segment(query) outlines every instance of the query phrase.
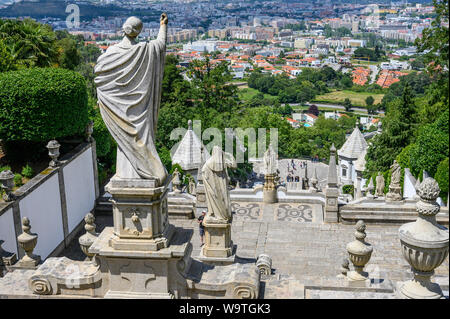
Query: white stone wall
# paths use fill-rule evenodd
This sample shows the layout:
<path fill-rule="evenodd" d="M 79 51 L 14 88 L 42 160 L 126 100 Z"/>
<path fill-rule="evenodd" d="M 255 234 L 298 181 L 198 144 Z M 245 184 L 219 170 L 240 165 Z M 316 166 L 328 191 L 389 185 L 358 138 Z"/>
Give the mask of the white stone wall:
<path fill-rule="evenodd" d="M 95 205 L 95 189 L 94 172 L 92 162 L 92 151 L 90 147 L 68 165 L 63 168 L 65 190 L 67 209 L 68 229 L 70 233 L 77 226 L 87 213 L 93 209 Z"/>
<path fill-rule="evenodd" d="M 46 258 L 64 238 L 60 196 L 58 175 L 55 174 L 25 197 L 19 203 L 21 220 L 24 217 L 28 217 L 31 225 L 31 232 L 39 234 L 38 241 L 35 249 L 34 254 L 40 255 L 42 259 Z"/>
<path fill-rule="evenodd" d="M 13 212 L 12 208 L 10 208 L 0 216 L 0 232 L 1 236 L 0 239 L 4 241 L 2 247 L 5 251 L 17 254 L 17 248 L 15 231 L 14 224 L 13 216 Z"/>
<path fill-rule="evenodd" d="M 406 199 L 407 198 L 413 199 L 416 194 L 415 186 L 416 180 L 412 174 L 411 174 L 409 169 L 407 168 L 406 167 L 404 174 L 404 180 L 403 195 Z"/>
<path fill-rule="evenodd" d="M 0 240 L 4 241 L 2 246 L 6 251 L 18 254 L 19 259 L 23 254 L 22 250 L 17 251 L 17 241 L 16 234 L 22 232 L 21 225 L 15 225 L 13 220 L 20 220 L 24 217 L 29 217 L 31 226 L 31 232 L 38 234 L 38 241 L 34 253 L 45 259 L 53 252 L 59 253 L 55 250 L 59 245 L 59 249 L 63 248 L 62 242 L 73 232 L 83 219 L 86 214 L 93 211 L 98 193 L 95 150 L 92 149 L 95 144 L 83 144 L 78 147 L 78 151 L 69 158 L 65 158 L 61 166 L 44 174 L 37 175 L 18 191 L 19 195 L 14 204 L 14 209 L 10 206 L 0 207 Z"/>

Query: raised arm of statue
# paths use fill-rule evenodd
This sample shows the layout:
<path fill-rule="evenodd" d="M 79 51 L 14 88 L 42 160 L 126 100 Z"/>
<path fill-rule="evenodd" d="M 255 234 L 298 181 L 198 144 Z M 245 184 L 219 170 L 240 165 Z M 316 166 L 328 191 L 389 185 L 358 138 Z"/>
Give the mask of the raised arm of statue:
<path fill-rule="evenodd" d="M 160 29 L 156 41 L 164 42 L 162 43 L 166 44 L 167 38 L 167 32 L 168 18 L 166 13 L 162 13 L 160 19 Z"/>

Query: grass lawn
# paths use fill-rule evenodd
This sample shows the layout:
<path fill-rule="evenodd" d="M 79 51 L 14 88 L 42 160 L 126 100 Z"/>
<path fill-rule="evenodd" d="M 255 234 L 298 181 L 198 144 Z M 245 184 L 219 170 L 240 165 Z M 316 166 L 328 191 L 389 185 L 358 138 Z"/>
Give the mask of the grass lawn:
<path fill-rule="evenodd" d="M 255 89 L 251 88 L 250 88 L 247 86 L 239 86 L 238 89 L 239 89 L 238 92 L 240 98 L 244 101 L 249 101 L 251 98 L 259 93 L 259 91 Z M 275 97 L 269 94 L 264 94 L 264 98 L 271 99 L 275 98 Z"/>
<path fill-rule="evenodd" d="M 348 97 L 351 101 L 353 106 L 360 106 L 365 107 L 366 105 L 365 100 L 368 96 L 372 96 L 375 100 L 374 104 L 380 103 L 384 95 L 385 94 L 376 94 L 368 92 L 357 92 L 346 90 L 341 91 L 336 91 L 330 92 L 326 94 L 316 96 L 314 102 L 323 102 L 332 103 L 343 102 Z"/>

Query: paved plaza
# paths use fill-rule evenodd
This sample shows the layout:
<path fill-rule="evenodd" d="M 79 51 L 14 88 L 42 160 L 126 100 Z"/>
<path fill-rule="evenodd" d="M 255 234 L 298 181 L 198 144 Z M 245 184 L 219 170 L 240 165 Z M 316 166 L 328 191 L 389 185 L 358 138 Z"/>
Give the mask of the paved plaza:
<path fill-rule="evenodd" d="M 384 298 L 393 298 L 392 294 L 380 292 L 372 292 L 330 291 L 310 288 L 306 289 L 303 285 L 308 285 L 316 287 L 336 278 L 340 271 L 342 259 L 347 256 L 346 245 L 354 239 L 355 225 L 333 224 L 324 224 L 319 209 L 311 209 L 312 204 L 286 203 L 269 204 L 257 203 L 233 202 L 232 240 L 237 249 L 236 254 L 239 259 L 253 263 L 261 253 L 268 254 L 272 259 L 273 274 L 271 280 L 262 283 L 265 287 L 264 298 Z M 390 280 L 394 283 L 412 278 L 409 264 L 403 259 L 398 233 L 399 225 L 372 225 L 368 224 L 366 241 L 373 245 L 373 254 L 365 269 L 370 273 L 370 277 L 381 282 Z M 194 230 L 191 242 L 193 246 L 192 258 L 196 258 L 200 253 L 200 240 L 197 220 L 171 220 L 175 226 Z M 435 270 L 436 274 L 434 280 L 438 281 L 448 297 L 448 282 L 449 262 L 448 256 L 443 264 Z M 85 259 L 76 238 L 62 255 L 77 260 Z M 112 216 L 98 216 L 96 220 L 98 233 L 105 227 L 113 225 Z"/>

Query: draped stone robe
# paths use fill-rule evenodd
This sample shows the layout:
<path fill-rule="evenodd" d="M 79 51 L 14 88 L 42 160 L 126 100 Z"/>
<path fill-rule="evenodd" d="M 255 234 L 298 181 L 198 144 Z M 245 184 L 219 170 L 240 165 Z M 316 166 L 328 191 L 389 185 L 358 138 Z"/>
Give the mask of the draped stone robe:
<path fill-rule="evenodd" d="M 110 47 L 106 52 L 99 57 L 95 69 L 97 90 L 99 105 L 102 117 L 109 131 L 118 144 L 117 165 L 117 174 L 121 178 L 141 178 L 145 179 L 156 178 L 161 184 L 166 180 L 167 172 L 159 157 L 155 147 L 155 140 L 165 59 L 165 53 L 167 26 L 162 25 L 157 40 L 147 42 L 140 42 L 127 46 L 120 43 Z"/>
<path fill-rule="evenodd" d="M 202 169 L 203 180 L 205 189 L 206 198 L 208 209 L 208 213 L 205 219 L 211 221 L 211 222 L 226 223 L 231 219 L 231 203 L 228 189 L 229 179 L 227 171 L 227 167 L 236 167 L 236 162 L 231 154 L 223 152 L 221 148 L 217 146 L 214 146 L 211 157 L 207 160 Z"/>

